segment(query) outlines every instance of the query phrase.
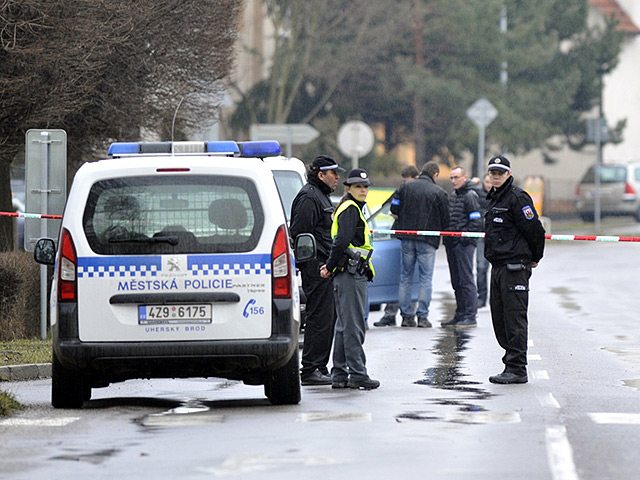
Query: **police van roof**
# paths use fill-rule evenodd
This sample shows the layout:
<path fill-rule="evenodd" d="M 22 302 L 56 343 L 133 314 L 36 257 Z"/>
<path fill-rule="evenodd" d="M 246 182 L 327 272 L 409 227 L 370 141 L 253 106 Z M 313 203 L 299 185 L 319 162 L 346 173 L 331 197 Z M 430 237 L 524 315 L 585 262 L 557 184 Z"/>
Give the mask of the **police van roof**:
<path fill-rule="evenodd" d="M 177 142 L 116 142 L 111 144 L 108 151 L 108 155 L 114 158 L 129 156 L 152 155 L 185 155 L 189 154 L 227 156 L 257 157 L 261 158 L 280 155 L 282 150 L 278 141 L 249 141 L 245 142 L 225 141 L 179 141 Z"/>

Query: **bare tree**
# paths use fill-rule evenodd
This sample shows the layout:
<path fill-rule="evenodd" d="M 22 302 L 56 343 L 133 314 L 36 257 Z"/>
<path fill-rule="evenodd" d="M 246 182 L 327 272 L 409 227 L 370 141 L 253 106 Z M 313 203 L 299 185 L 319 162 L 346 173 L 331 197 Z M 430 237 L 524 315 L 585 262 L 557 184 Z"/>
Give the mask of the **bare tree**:
<path fill-rule="evenodd" d="M 28 128 L 63 128 L 68 132 L 70 172 L 113 139 L 133 140 L 138 138 L 141 126 L 163 133 L 171 123 L 180 103 L 177 127 L 183 129 L 214 122 L 222 88 L 221 81 L 234 65 L 232 55 L 241 0 L 54 0 L 0 0 L 0 151 L 0 211 L 8 211 L 10 207 L 9 169 L 12 161 L 24 147 L 24 134 Z M 11 246 L 11 223 L 0 219 L 0 251 Z"/>

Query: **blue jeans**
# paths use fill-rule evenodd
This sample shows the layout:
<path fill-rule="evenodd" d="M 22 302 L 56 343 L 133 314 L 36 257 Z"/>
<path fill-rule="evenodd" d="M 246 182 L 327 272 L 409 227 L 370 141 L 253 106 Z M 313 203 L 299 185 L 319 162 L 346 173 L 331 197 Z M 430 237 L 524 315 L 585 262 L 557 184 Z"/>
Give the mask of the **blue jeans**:
<path fill-rule="evenodd" d="M 436 252 L 436 248 L 427 242 L 418 240 L 408 239 L 401 239 L 401 269 L 399 291 L 399 303 L 402 316 L 413 316 L 414 314 L 411 299 L 412 295 L 413 279 L 417 262 L 419 274 L 419 299 L 417 309 L 415 313 L 418 317 L 428 317 L 430 303 L 432 296 L 432 283 Z"/>

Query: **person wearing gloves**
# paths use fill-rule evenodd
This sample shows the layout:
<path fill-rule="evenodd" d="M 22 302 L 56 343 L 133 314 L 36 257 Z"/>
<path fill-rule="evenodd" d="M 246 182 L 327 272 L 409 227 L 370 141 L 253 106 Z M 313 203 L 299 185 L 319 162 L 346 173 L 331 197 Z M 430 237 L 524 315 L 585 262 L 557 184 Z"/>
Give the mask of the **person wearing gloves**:
<path fill-rule="evenodd" d="M 320 273 L 323 278 L 333 277 L 333 285 L 336 310 L 336 320 L 333 357 L 333 366 L 331 374 L 333 388 L 348 388 L 370 390 L 380 387 L 380 382 L 369 377 L 366 367 L 366 358 L 363 346 L 365 338 L 366 323 L 367 281 L 371 281 L 375 274 L 370 258 L 373 252 L 371 231 L 363 213 L 366 198 L 371 184 L 367 172 L 363 169 L 352 169 L 344 182 L 346 193 L 334 214 L 331 232 L 333 242 L 326 264 L 321 266 Z"/>

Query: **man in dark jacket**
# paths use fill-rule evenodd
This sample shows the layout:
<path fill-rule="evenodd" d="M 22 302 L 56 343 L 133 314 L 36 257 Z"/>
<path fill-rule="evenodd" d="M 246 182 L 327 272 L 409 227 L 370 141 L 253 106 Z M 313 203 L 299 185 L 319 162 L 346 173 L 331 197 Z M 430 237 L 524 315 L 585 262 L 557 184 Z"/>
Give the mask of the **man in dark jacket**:
<path fill-rule="evenodd" d="M 452 286 L 454 290 L 456 302 L 456 309 L 454 317 L 450 320 L 441 324 L 445 327 L 460 328 L 471 328 L 477 325 L 476 317 L 477 313 L 477 290 L 474 278 L 473 261 L 476 245 L 476 238 L 445 236 L 443 240 L 446 250 Z M 451 195 L 449 202 L 450 221 L 448 230 L 455 232 L 481 232 L 482 226 L 479 199 L 464 168 L 456 167 L 451 170 L 450 177 L 454 187 L 454 191 Z"/>
<path fill-rule="evenodd" d="M 300 264 L 303 288 L 307 299 L 306 308 L 306 320 L 302 358 L 301 381 L 302 385 L 331 385 L 331 380 L 327 367 L 333 340 L 335 321 L 335 310 L 332 280 L 320 277 L 320 266 L 326 263 L 332 244 L 331 232 L 332 216 L 334 208 L 329 197 L 336 187 L 340 173 L 345 171 L 332 158 L 325 156 L 317 156 L 308 169 L 308 182 L 299 192 L 293 202 L 290 226 L 290 235 L 294 240 L 300 233 L 310 233 L 315 237 L 317 244 L 317 258 Z"/>
<path fill-rule="evenodd" d="M 402 255 L 401 260 L 401 273 L 399 291 L 399 301 L 403 328 L 416 326 L 415 314 L 418 317 L 418 327 L 432 327 L 428 315 L 432 292 L 432 282 L 436 250 L 441 242 L 439 237 L 400 234 Z M 435 162 L 428 162 L 422 167 L 420 176 L 416 179 L 403 183 L 394 194 L 390 209 L 392 214 L 397 216 L 397 230 L 440 231 L 446 229 L 449 223 L 448 197 L 445 191 L 435 183 L 439 173 L 439 165 Z M 419 271 L 420 290 L 418 305 L 415 313 L 411 301 L 412 286 L 416 263 Z"/>
<path fill-rule="evenodd" d="M 545 233 L 531 198 L 524 190 L 514 185 L 509 161 L 504 155 L 491 158 L 488 168 L 493 187 L 488 194 L 487 212 L 485 216 L 485 256 L 492 265 L 490 288 L 490 304 L 493 326 L 498 343 L 506 351 L 502 359 L 505 366 L 504 371 L 489 378 L 490 382 L 499 384 L 526 383 L 528 379 L 527 375 L 528 311 L 529 281 L 532 271 L 543 257 Z"/>

